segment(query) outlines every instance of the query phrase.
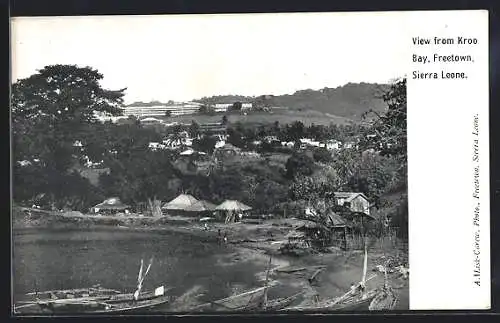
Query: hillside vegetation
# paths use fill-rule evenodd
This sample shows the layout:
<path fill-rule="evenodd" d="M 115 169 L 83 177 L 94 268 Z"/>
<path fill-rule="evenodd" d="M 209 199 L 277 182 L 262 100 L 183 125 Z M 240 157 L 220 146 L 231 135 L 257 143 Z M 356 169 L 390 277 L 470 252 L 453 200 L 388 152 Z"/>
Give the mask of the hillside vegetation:
<path fill-rule="evenodd" d="M 277 122 L 281 124 L 290 124 L 296 121 L 301 121 L 304 125 L 308 126 L 312 124 L 320 125 L 339 124 L 347 124 L 351 122 L 351 119 L 346 118 L 311 110 L 303 111 L 284 109 L 275 109 L 272 113 L 260 111 L 251 112 L 247 114 L 235 113 L 224 113 L 226 116 L 229 123 L 235 123 L 240 122 L 249 125 L 271 124 Z M 166 117 L 157 117 L 167 122 L 190 123 L 194 121 L 200 124 L 221 122 L 221 114 L 205 115 L 207 114 L 197 114 L 195 115 L 185 115 Z"/>
<path fill-rule="evenodd" d="M 381 94 L 389 87 L 385 85 L 362 83 L 359 84 L 349 83 L 341 87 L 333 88 L 326 88 L 319 90 L 304 90 L 298 91 L 291 95 L 286 95 L 270 97 L 272 104 L 278 106 L 286 106 L 292 109 L 310 109 L 352 119 L 357 121 L 361 119 L 362 114 L 370 109 L 377 111 L 385 111 L 387 106 L 381 98 Z"/>
<path fill-rule="evenodd" d="M 242 102 L 251 102 L 255 105 L 274 107 L 286 107 L 292 110 L 313 110 L 336 117 L 342 117 L 358 121 L 360 120 L 363 113 L 371 109 L 380 112 L 386 111 L 387 106 L 381 97 L 384 92 L 388 90 L 389 86 L 384 84 L 360 83 L 350 83 L 336 88 L 325 88 L 318 90 L 309 89 L 297 91 L 293 94 L 277 95 L 263 95 L 254 97 L 237 95 L 226 95 L 207 97 L 195 100 L 195 101 L 207 104 Z M 148 106 L 167 104 L 157 101 L 147 103 L 141 102 L 136 102 L 131 105 Z"/>

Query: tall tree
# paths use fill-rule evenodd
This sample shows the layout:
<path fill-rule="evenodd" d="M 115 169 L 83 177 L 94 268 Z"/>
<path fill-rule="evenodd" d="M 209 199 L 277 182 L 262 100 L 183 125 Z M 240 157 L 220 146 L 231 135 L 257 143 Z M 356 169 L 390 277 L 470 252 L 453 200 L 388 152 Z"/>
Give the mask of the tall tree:
<path fill-rule="evenodd" d="M 208 154 L 212 154 L 215 148 L 215 144 L 217 143 L 217 139 L 214 137 L 205 135 L 200 138 L 202 139 L 195 139 L 194 138 L 192 147 L 196 150 L 208 153 Z"/>
<path fill-rule="evenodd" d="M 109 162 L 110 173 L 101 175 L 101 180 L 103 189 L 108 196 L 119 195 L 125 202 L 135 204 L 147 201 L 148 198 L 158 197 L 162 200 L 172 196 L 172 192 L 169 183 L 180 177 L 179 172 L 175 169 L 170 161 L 171 157 L 169 152 L 165 151 L 160 151 L 156 152 L 145 150 L 141 150 L 119 158 Z"/>
<path fill-rule="evenodd" d="M 242 103 L 238 101 L 236 103 L 235 101 L 231 107 L 231 110 L 234 111 L 241 111 L 242 107 Z"/>
<path fill-rule="evenodd" d="M 196 138 L 200 133 L 200 127 L 198 123 L 194 120 L 192 120 L 192 122 L 189 128 L 189 134 L 191 138 Z"/>
<path fill-rule="evenodd" d="M 88 124 L 95 124 L 97 120 L 95 112 L 111 116 L 121 115 L 123 110 L 119 109 L 123 103 L 123 93 L 125 89 L 115 91 L 103 89 L 98 82 L 104 77 L 97 71 L 89 67 L 82 68 L 72 65 L 52 65 L 44 68 L 37 73 L 27 78 L 17 81 L 12 88 L 12 120 L 14 140 L 14 151 L 20 153 L 17 157 L 29 160 L 35 158 L 41 159 L 46 164 L 51 164 L 59 169 L 67 167 L 66 159 L 71 157 L 73 142 L 81 137 L 88 129 Z"/>
<path fill-rule="evenodd" d="M 388 91 L 382 96 L 388 107 L 387 113 L 380 114 L 375 111 L 371 110 L 364 115 L 366 117 L 371 114 L 375 114 L 376 117 L 372 124 L 371 130 L 377 135 L 368 142 L 376 148 L 380 148 L 382 154 L 394 156 L 398 157 L 402 162 L 406 163 L 407 157 L 407 96 L 406 79 L 402 79 L 393 83 Z"/>
<path fill-rule="evenodd" d="M 296 176 L 309 176 L 313 174 L 314 168 L 314 160 L 306 154 L 296 152 L 290 156 L 287 160 L 286 165 L 286 175 L 289 179 L 293 179 Z"/>
<path fill-rule="evenodd" d="M 53 65 L 45 67 L 32 76 L 17 81 L 12 87 L 11 113 L 12 119 L 13 147 L 14 160 L 36 162 L 37 166 L 29 170 L 24 167 L 17 170 L 14 175 L 14 182 L 26 185 L 24 192 L 28 195 L 38 195 L 41 191 L 50 196 L 52 201 L 64 194 L 70 194 L 70 190 L 65 190 L 69 170 L 85 151 L 86 146 L 76 149 L 74 145 L 76 140 L 82 141 L 92 130 L 92 126 L 97 123 L 96 113 L 109 116 L 122 115 L 123 93 L 125 89 L 117 90 L 108 90 L 101 87 L 100 82 L 104 75 L 89 67 L 78 67 L 74 65 Z M 36 172 L 37 176 L 32 177 L 36 182 L 29 182 L 23 181 L 22 177 L 32 171 Z"/>
<path fill-rule="evenodd" d="M 304 124 L 300 121 L 294 121 L 288 129 L 288 135 L 291 140 L 296 141 L 297 141 L 305 135 L 304 128 Z"/>

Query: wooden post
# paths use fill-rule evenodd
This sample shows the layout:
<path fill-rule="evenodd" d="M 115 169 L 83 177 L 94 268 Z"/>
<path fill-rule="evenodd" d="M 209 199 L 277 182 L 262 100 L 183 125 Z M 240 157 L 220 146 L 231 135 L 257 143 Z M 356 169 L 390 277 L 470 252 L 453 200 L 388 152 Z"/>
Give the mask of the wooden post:
<path fill-rule="evenodd" d="M 344 226 L 344 249 L 347 250 L 347 226 Z"/>
<path fill-rule="evenodd" d="M 365 233 L 363 219 L 363 215 L 361 215 L 361 228 L 362 242 L 364 250 L 366 248 Z"/>
<path fill-rule="evenodd" d="M 266 274 L 266 278 L 263 301 L 263 306 L 265 310 L 267 306 L 267 295 L 269 280 L 269 275 L 271 267 L 272 256 L 270 256 L 269 261 L 268 269 Z"/>

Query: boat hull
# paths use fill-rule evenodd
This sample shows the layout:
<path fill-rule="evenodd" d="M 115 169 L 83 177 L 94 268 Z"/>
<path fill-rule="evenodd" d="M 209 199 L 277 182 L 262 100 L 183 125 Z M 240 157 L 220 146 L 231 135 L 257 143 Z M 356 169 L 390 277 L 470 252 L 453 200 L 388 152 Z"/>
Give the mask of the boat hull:
<path fill-rule="evenodd" d="M 52 298 L 39 299 L 33 302 L 26 302 L 15 307 L 14 313 L 19 314 L 53 313 L 52 314 L 62 313 L 66 314 L 71 313 L 83 313 L 87 314 L 98 313 L 116 313 L 149 311 L 166 304 L 170 301 L 171 297 L 167 295 L 156 295 L 152 292 L 146 292 L 141 294 L 137 300 L 134 301 L 133 294 L 116 293 L 111 295 L 95 295 L 92 297 L 70 298 L 50 299 Z"/>
<path fill-rule="evenodd" d="M 319 312 L 342 311 L 369 311 L 370 304 L 377 294 L 371 293 L 363 298 L 354 299 L 352 300 L 340 303 L 332 304 L 329 302 L 321 304 L 309 306 L 299 307 L 286 308 L 282 311 L 287 311 L 294 312 L 292 311 L 311 312 Z"/>

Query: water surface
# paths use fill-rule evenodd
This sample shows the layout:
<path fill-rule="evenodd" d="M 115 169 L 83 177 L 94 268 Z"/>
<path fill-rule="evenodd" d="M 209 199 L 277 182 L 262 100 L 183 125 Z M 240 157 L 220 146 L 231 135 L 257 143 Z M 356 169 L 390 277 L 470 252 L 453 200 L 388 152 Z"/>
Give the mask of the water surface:
<path fill-rule="evenodd" d="M 14 301 L 22 299 L 23 295 L 34 290 L 42 291 L 46 290 L 80 288 L 99 284 L 104 287 L 130 292 L 135 291 L 141 258 L 147 264 L 153 256 L 153 264 L 144 282 L 144 290 L 151 290 L 161 285 L 175 288 L 169 293 L 175 296 L 192 293 L 200 301 L 208 301 L 228 296 L 237 288 L 244 289 L 261 285 L 255 274 L 263 269 L 249 261 L 221 264 L 220 257 L 232 252 L 232 248 L 204 241 L 200 238 L 186 234 L 171 232 L 137 232 L 113 229 L 87 230 L 45 230 L 14 232 L 14 259 Z"/>

